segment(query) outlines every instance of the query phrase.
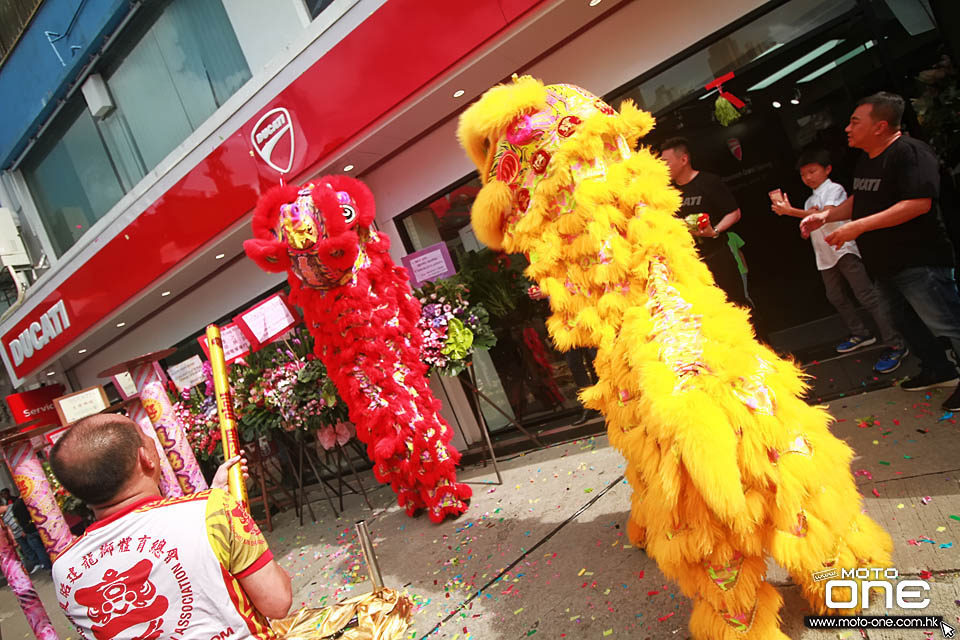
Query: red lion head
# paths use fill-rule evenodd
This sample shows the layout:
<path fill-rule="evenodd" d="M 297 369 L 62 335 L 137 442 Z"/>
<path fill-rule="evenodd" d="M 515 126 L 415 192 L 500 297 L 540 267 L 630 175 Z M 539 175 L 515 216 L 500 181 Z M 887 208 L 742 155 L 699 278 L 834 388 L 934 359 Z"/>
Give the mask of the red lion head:
<path fill-rule="evenodd" d="M 254 213 L 253 226 L 254 238 L 244 242 L 245 253 L 263 269 L 272 272 L 293 271 L 307 287 L 329 289 L 342 284 L 348 279 L 362 258 L 361 253 L 375 215 L 374 196 L 362 182 L 346 176 L 325 176 L 302 188 L 294 186 L 275 187 L 262 196 Z"/>
<path fill-rule="evenodd" d="M 142 623 L 149 623 L 146 631 L 138 637 L 144 640 L 156 638 L 161 635 L 162 617 L 168 608 L 168 599 L 158 593 L 149 576 L 153 566 L 150 560 L 145 558 L 123 573 L 110 569 L 104 573 L 102 581 L 96 585 L 79 589 L 75 593 L 76 603 L 87 607 L 87 615 L 94 624 L 91 629 L 97 640 L 107 640 L 118 635 L 121 631 Z"/>

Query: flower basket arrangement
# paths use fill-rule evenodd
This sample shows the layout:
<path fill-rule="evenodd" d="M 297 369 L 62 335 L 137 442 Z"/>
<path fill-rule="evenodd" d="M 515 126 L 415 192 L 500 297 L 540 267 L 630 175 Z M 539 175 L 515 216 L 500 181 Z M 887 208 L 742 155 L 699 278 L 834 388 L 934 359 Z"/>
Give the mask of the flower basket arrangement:
<path fill-rule="evenodd" d="M 495 344 L 496 338 L 490 325 L 488 312 L 482 304 L 471 304 L 468 299 L 469 289 L 457 275 L 449 278 L 426 283 L 414 292 L 421 304 L 421 315 L 417 325 L 423 337 L 422 356 L 431 373 L 436 372 L 442 375 L 455 376 L 465 370 L 474 351 L 488 349 Z"/>
<path fill-rule="evenodd" d="M 174 404 L 174 411 L 178 419 L 184 427 L 186 435 L 197 458 L 203 462 L 222 459 L 221 432 L 214 391 L 211 366 L 209 362 L 203 362 L 203 371 L 206 380 L 202 388 L 199 384 L 191 388 L 184 389 L 179 395 Z"/>
<path fill-rule="evenodd" d="M 334 440 L 338 437 L 337 426 L 348 421 L 348 412 L 323 364 L 313 353 L 313 338 L 305 328 L 297 327 L 284 339 L 269 344 L 232 364 L 230 371 L 230 382 L 233 392 L 239 430 L 244 441 L 252 441 L 275 430 L 319 432 L 333 431 Z M 317 433 L 322 441 L 329 442 L 329 433 Z M 339 439 L 343 439 L 346 427 L 340 426 Z"/>

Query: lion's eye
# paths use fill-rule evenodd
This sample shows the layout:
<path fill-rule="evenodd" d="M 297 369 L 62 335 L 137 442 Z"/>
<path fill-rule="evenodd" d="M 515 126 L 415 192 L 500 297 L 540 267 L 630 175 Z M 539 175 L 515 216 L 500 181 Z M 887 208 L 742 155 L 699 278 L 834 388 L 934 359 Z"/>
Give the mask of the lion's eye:
<path fill-rule="evenodd" d="M 351 224 L 356 218 L 356 211 L 354 207 L 350 205 L 342 205 L 342 211 L 344 219 L 347 224 Z"/>

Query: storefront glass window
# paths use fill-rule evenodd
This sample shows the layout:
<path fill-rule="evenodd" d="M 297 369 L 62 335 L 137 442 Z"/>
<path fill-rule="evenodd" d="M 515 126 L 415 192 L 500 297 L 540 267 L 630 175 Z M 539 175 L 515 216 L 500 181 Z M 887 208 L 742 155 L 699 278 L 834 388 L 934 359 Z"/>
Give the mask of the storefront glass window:
<path fill-rule="evenodd" d="M 718 174 L 732 192 L 741 212 L 741 220 L 731 229 L 744 243 L 740 249 L 755 320 L 765 339 L 777 348 L 798 354 L 821 343 L 845 338 L 843 323 L 830 324 L 837 311 L 828 303 L 809 241 L 800 236 L 795 219 L 777 216 L 770 211 L 769 191 L 781 189 L 795 206 L 802 206 L 811 191 L 800 181 L 794 162 L 806 147 L 828 151 L 832 164 L 831 178 L 849 191 L 852 171 L 860 152 L 848 147 L 844 128 L 858 99 L 878 91 L 894 91 L 909 99 L 924 89 L 914 78 L 939 60 L 941 44 L 924 0 L 885 0 L 868 4 L 851 0 L 791 0 L 740 26 L 650 77 L 639 78 L 634 86 L 608 99 L 613 104 L 630 97 L 657 116 L 657 128 L 641 142 L 655 148 L 667 138 L 681 136 L 688 140 L 695 169 Z M 736 75 L 725 82 L 724 89 L 746 103 L 734 121 L 721 123 L 716 114 L 717 92 L 705 90 L 705 84 L 732 71 Z M 909 107 L 904 124 L 920 137 L 931 134 L 915 126 Z"/>
<path fill-rule="evenodd" d="M 645 81 L 618 98 L 631 98 L 642 108 L 654 113 L 667 109 L 673 104 L 696 92 L 702 92 L 705 85 L 730 71 L 739 72 L 746 66 L 771 54 L 801 36 L 841 16 L 855 8 L 856 0 L 802 0 L 798 2 L 790 2 L 748 24 Z"/>
<path fill-rule="evenodd" d="M 252 76 L 221 0 L 174 0 L 161 8 L 153 21 L 127 36 L 133 47 L 120 54 L 103 74 L 115 106 L 105 118 L 95 122 L 79 92 L 24 163 L 24 173 L 58 256 L 63 254 L 95 222 L 201 124 Z"/>
<path fill-rule="evenodd" d="M 567 416 L 580 408 L 577 398 L 578 386 L 565 356 L 554 349 L 545 327 L 548 308 L 547 302 L 531 300 L 525 291 L 531 283 L 520 275 L 526 264 L 522 256 L 496 254 L 478 243 L 469 224 L 470 210 L 480 187 L 479 178 L 474 178 L 425 205 L 407 213 L 398 220 L 402 235 L 409 249 L 416 251 L 440 242 L 446 243 L 461 277 L 471 286 L 473 301 L 481 301 L 490 313 L 498 344 L 488 352 L 480 351 L 474 355 L 475 373 L 480 391 L 510 417 L 526 424 L 544 423 L 556 417 Z M 495 431 L 510 426 L 507 417 L 483 399 L 478 404 L 489 427 Z M 574 367 L 583 360 L 583 353 L 570 357 Z"/>
<path fill-rule="evenodd" d="M 316 18 L 323 11 L 332 4 L 333 0 L 307 0 L 307 5 L 313 18 Z"/>
<path fill-rule="evenodd" d="M 43 142 L 35 149 L 24 165 L 23 171 L 47 232 L 57 254 L 61 255 L 118 201 L 124 192 L 91 115 L 81 101 L 76 101 L 61 115 L 60 122 L 70 122 L 61 129 L 50 129 Z"/>
<path fill-rule="evenodd" d="M 117 107 L 117 116 L 124 121 L 144 167 L 149 171 L 208 118 L 228 98 L 252 76 L 231 26 L 221 0 L 177 0 L 168 6 L 129 53 L 119 62 L 105 80 Z M 123 149 L 120 140 L 111 138 L 111 148 Z"/>

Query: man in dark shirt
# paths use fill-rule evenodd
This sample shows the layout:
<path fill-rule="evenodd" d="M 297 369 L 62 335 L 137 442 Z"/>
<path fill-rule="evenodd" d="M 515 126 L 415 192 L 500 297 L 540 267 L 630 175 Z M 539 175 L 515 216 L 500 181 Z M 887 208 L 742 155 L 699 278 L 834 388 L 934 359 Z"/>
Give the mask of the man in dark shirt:
<path fill-rule="evenodd" d="M 5 488 L 0 491 L 0 509 L 5 517 L 11 517 L 16 522 L 21 533 L 16 539 L 24 556 L 32 566 L 31 574 L 40 569 L 49 570 L 52 566 L 51 562 L 34 523 L 24 502 L 20 497 L 14 498 L 9 489 Z"/>
<path fill-rule="evenodd" d="M 949 337 L 956 353 L 960 353 L 960 299 L 953 275 L 953 252 L 938 214 L 939 170 L 936 157 L 927 145 L 900 133 L 900 123 L 904 107 L 903 99 L 898 95 L 882 92 L 860 100 L 846 129 L 850 146 L 864 151 L 855 168 L 852 193 L 842 204 L 808 216 L 801 221 L 801 230 L 804 235 L 830 221 L 851 220 L 825 238 L 834 247 L 856 238 L 865 266 L 889 297 L 894 316 L 908 342 L 921 358 L 921 373 L 902 382 L 901 387 L 910 391 L 927 389 L 937 386 L 953 386 L 958 380 L 957 371 L 933 336 Z M 884 353 L 892 372 L 906 354 L 905 348 Z M 942 404 L 946 410 L 960 411 L 960 392 L 959 388 Z"/>
<path fill-rule="evenodd" d="M 683 138 L 671 138 L 661 145 L 661 156 L 668 166 L 673 182 L 683 195 L 683 203 L 678 213 L 680 218 L 707 213 L 711 223 L 702 229 L 692 228 L 701 258 L 710 270 L 716 282 L 726 293 L 730 300 L 742 306 L 750 306 L 738 265 L 728 244 L 727 232 L 740 218 L 740 210 L 731 192 L 717 175 L 696 170 L 692 165 L 688 142 Z"/>

